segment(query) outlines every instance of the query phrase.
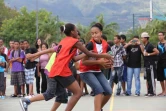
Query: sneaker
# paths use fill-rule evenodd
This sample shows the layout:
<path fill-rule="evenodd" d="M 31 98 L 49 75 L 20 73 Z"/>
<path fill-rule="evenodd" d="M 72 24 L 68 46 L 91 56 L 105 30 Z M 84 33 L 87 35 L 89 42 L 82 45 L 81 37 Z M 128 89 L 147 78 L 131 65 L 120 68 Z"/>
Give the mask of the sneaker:
<path fill-rule="evenodd" d="M 1 99 L 4 100 L 5 98 L 5 96 L 1 96 Z"/>
<path fill-rule="evenodd" d="M 12 95 L 10 96 L 14 98 L 18 96 L 14 94 L 12 94 Z"/>
<path fill-rule="evenodd" d="M 143 95 L 146 97 L 148 97 L 148 94 Z"/>
<path fill-rule="evenodd" d="M 126 93 L 125 95 L 127 96 L 131 96 L 131 94 Z"/>
<path fill-rule="evenodd" d="M 137 97 L 141 95 L 140 94 L 136 94 L 133 96 Z"/>
<path fill-rule="evenodd" d="M 146 97 L 152 97 L 156 95 L 154 94 L 146 94 L 145 98 Z"/>
<path fill-rule="evenodd" d="M 117 96 L 120 96 L 120 93 L 116 93 Z"/>
<path fill-rule="evenodd" d="M 31 103 L 27 100 L 29 99 L 23 98 L 20 99 L 20 104 L 22 108 L 23 111 L 28 111 L 28 105 Z"/>
<path fill-rule="evenodd" d="M 154 94 L 148 94 L 148 97 L 152 97 L 156 95 Z"/>

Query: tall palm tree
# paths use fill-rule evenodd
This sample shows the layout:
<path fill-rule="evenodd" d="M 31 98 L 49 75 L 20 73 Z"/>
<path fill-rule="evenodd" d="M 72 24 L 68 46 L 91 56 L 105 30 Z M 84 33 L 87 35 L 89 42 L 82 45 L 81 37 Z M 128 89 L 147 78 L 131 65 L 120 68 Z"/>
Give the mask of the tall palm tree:
<path fill-rule="evenodd" d="M 109 40 L 110 39 L 113 39 L 114 35 L 117 34 L 117 30 L 119 29 L 119 25 L 118 24 L 114 22 L 110 22 L 109 24 L 105 23 L 103 14 L 100 15 L 96 17 L 96 21 L 92 22 L 90 26 L 94 25 L 96 23 L 100 23 L 103 27 L 103 34 L 107 36 Z"/>

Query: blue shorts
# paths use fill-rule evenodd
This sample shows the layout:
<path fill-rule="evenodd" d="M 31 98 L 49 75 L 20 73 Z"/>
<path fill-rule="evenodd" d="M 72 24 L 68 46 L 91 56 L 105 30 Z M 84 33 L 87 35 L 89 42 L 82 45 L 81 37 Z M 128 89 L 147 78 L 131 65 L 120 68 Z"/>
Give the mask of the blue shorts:
<path fill-rule="evenodd" d="M 122 82 L 127 82 L 127 66 L 125 65 L 123 65 L 123 71 Z"/>
<path fill-rule="evenodd" d="M 83 82 L 84 82 L 89 85 L 92 89 L 95 95 L 102 94 L 107 95 L 111 95 L 112 93 L 112 89 L 109 84 L 106 78 L 102 72 L 88 72 L 84 73 L 81 73 L 80 76 Z"/>

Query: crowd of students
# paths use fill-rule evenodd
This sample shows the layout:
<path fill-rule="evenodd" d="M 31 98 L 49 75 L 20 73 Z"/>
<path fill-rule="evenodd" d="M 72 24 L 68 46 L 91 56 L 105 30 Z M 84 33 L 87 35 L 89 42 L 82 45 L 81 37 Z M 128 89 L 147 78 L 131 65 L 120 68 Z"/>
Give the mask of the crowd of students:
<path fill-rule="evenodd" d="M 36 40 L 35 48 L 31 47 L 28 40 L 20 41 L 14 40 L 9 43 L 10 47 L 9 51 L 3 44 L 3 39 L 0 39 L 0 98 L 5 100 L 6 78 L 6 73 L 11 71 L 11 83 L 14 87 L 14 93 L 10 96 L 15 97 L 26 97 L 19 100 L 23 111 L 27 111 L 29 104 L 38 101 L 44 100 L 48 101 L 54 97 L 57 97 L 51 111 L 56 111 L 61 103 L 67 103 L 66 111 L 71 111 L 74 107 L 81 96 L 89 94 L 86 84 L 92 89 L 91 95 L 94 95 L 94 111 L 101 111 L 112 95 L 112 90 L 116 82 L 117 86 L 117 90 L 116 95 L 118 96 L 122 94 L 127 96 L 131 96 L 132 80 L 134 74 L 135 81 L 135 96 L 140 96 L 141 92 L 140 81 L 141 66 L 145 69 L 144 78 L 147 82 L 147 93 L 144 95 L 147 97 L 156 96 L 156 79 L 161 82 L 162 92 L 158 96 L 166 96 L 166 71 L 165 60 L 166 44 L 164 32 L 159 32 L 158 35 L 159 41 L 156 48 L 149 41 L 150 35 L 146 32 L 141 33 L 141 41 L 138 36 L 134 36 L 127 44 L 125 35 L 115 35 L 113 41 L 107 41 L 107 38 L 102 33 L 103 28 L 101 24 L 97 23 L 92 26 L 90 30 L 91 35 L 91 39 L 86 45 L 75 25 L 69 23 L 60 27 L 62 33 L 66 35 L 58 44 L 52 43 L 50 47 L 43 41 L 40 39 Z M 33 90 L 34 78 L 36 78 L 36 89 L 37 95 L 35 95 Z M 141 55 L 143 58 L 144 66 L 141 63 Z M 42 78 L 41 87 L 41 91 L 40 88 L 40 77 Z M 69 101 L 68 100 L 68 95 L 72 95 Z M 85 93 L 82 91 L 85 87 Z M 121 88 L 123 89 L 123 93 L 121 93 Z M 26 88 L 26 94 L 25 91 L 25 86 Z"/>

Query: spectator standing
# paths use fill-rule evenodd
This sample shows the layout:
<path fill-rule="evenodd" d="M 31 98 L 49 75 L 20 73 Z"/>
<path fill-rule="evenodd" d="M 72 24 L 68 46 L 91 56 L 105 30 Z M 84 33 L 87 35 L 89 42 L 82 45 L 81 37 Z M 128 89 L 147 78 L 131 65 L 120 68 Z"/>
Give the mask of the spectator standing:
<path fill-rule="evenodd" d="M 29 97 L 30 97 L 34 96 L 33 87 L 35 73 L 36 69 L 36 64 L 39 63 L 34 60 L 37 58 L 32 58 L 34 59 L 29 60 L 31 59 L 26 59 L 25 64 L 25 78 L 26 84 L 29 84 L 29 95 L 28 93 Z M 24 44 L 26 49 L 25 50 L 25 54 L 33 54 L 37 52 L 38 51 L 34 48 L 31 48 L 29 42 L 26 40 L 24 40 Z"/>
<path fill-rule="evenodd" d="M 115 45 L 111 47 L 111 50 L 114 56 L 113 70 L 110 76 L 110 84 L 112 88 L 113 86 L 113 82 L 116 75 L 117 73 L 118 80 L 117 91 L 116 95 L 119 96 L 121 92 L 121 88 L 122 84 L 121 86 L 122 81 L 123 71 L 123 64 L 124 64 L 123 60 L 124 60 L 126 56 L 126 52 L 124 47 L 122 46 L 120 40 L 121 42 L 121 37 L 119 35 L 115 35 L 114 40 Z"/>
<path fill-rule="evenodd" d="M 36 65 L 35 77 L 36 79 L 36 91 L 39 95 L 40 93 L 40 85 L 41 87 L 40 82 L 40 64 L 39 63 L 37 64 Z M 40 52 L 42 50 L 41 47 L 42 41 L 39 37 L 36 41 L 35 45 L 36 47 L 37 52 Z M 39 60 L 39 58 L 36 59 Z"/>
<path fill-rule="evenodd" d="M 24 45 L 24 41 L 22 39 L 20 42 L 20 49 L 24 51 L 25 49 Z"/>
<path fill-rule="evenodd" d="M 40 67 L 40 71 L 42 78 L 41 89 L 41 93 L 44 93 L 46 91 L 47 87 L 47 81 L 46 77 L 45 68 L 50 58 L 50 55 L 48 54 L 44 54 L 42 55 L 41 55 L 39 59 Z M 42 51 L 48 49 L 48 45 L 46 43 L 42 43 L 41 47 L 43 47 L 41 49 Z"/>
<path fill-rule="evenodd" d="M 0 48 L 0 99 L 5 99 L 4 90 L 4 78 L 5 80 L 4 75 L 4 69 L 5 71 L 4 65 L 5 67 L 5 62 L 6 62 L 4 57 L 2 56 L 4 47 L 2 45 Z"/>
<path fill-rule="evenodd" d="M 142 45 L 140 43 L 139 38 L 138 36 L 134 36 L 132 40 L 130 41 L 129 42 L 129 43 L 124 46 L 126 48 L 128 56 L 127 69 L 127 87 L 126 96 L 130 96 L 131 94 L 132 82 L 133 76 L 134 74 L 135 82 L 135 87 L 136 91 L 135 92 L 135 96 L 140 96 L 140 92 L 141 86 L 140 79 L 141 63 L 141 55 L 143 54 L 143 50 L 144 50 Z"/>
<path fill-rule="evenodd" d="M 18 90 L 18 84 L 21 88 L 21 93 L 22 95 L 20 96 L 25 96 L 25 92 L 24 88 L 25 80 L 24 72 L 23 61 L 25 57 L 24 52 L 24 51 L 20 49 L 20 45 L 19 41 L 15 41 L 14 44 L 14 50 L 10 53 L 9 60 L 10 58 L 10 63 L 12 63 L 11 76 L 11 85 L 14 85 L 14 95 L 13 93 L 12 97 L 17 97 L 18 93 L 19 95 L 17 88 Z"/>
<path fill-rule="evenodd" d="M 6 80 L 8 69 L 7 71 L 8 67 L 8 63 L 7 65 L 8 61 L 8 59 L 5 64 L 6 68 L 6 70 L 4 72 L 4 95 L 6 95 Z M 0 38 L 0 47 L 3 47 L 3 54 L 8 55 L 8 51 L 7 47 L 4 46 L 4 42 L 2 38 Z M 6 59 L 6 58 L 5 57 L 5 59 Z"/>
<path fill-rule="evenodd" d="M 162 90 L 163 91 L 159 94 L 157 95 L 160 96 L 166 96 L 166 58 L 165 60 L 166 56 L 166 48 L 165 33 L 163 32 L 159 32 L 158 35 L 159 43 L 158 41 L 157 49 L 159 50 L 159 54 L 157 68 L 157 80 L 160 81 L 161 86 Z"/>
<path fill-rule="evenodd" d="M 155 82 L 156 74 L 156 63 L 155 63 L 157 59 L 157 54 L 158 56 L 159 52 L 149 41 L 150 36 L 149 35 L 147 32 L 143 32 L 141 35 L 141 39 L 143 43 L 145 48 L 144 49 L 144 62 L 145 72 L 145 76 L 147 80 L 148 86 L 147 84 L 148 88 L 148 93 L 144 95 L 146 96 L 144 97 L 148 97 L 155 96 L 156 92 L 155 90 L 156 88 Z"/>
<path fill-rule="evenodd" d="M 124 60 L 123 69 L 122 83 L 123 94 L 125 95 L 126 91 L 126 87 L 127 77 L 127 65 L 126 60 Z M 121 43 L 124 47 L 126 44 L 126 36 L 124 35 L 120 35 L 121 39 Z M 127 55 L 126 56 L 127 58 Z"/>

